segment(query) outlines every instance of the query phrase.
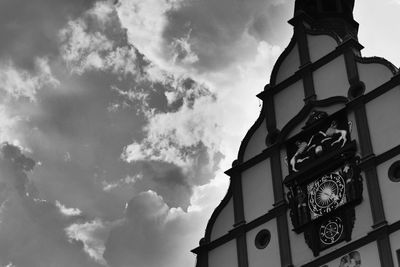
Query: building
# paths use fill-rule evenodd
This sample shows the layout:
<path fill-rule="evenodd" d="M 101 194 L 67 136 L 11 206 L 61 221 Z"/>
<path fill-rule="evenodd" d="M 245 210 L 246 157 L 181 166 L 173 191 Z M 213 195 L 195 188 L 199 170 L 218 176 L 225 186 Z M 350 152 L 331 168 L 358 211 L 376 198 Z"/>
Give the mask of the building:
<path fill-rule="evenodd" d="M 197 267 L 241 267 L 314 266 L 335 267 L 340 266 L 387 267 L 400 266 L 400 86 L 400 76 L 397 68 L 385 59 L 376 57 L 366 58 L 361 56 L 362 45 L 357 40 L 358 23 L 353 19 L 354 0 L 296 0 L 294 16 L 289 22 L 295 29 L 290 43 L 278 59 L 272 71 L 270 82 L 258 96 L 264 103 L 259 117 L 243 139 L 237 158 L 226 174 L 230 176 L 231 182 L 227 194 L 210 218 L 203 238 L 193 252 L 197 254 Z"/>

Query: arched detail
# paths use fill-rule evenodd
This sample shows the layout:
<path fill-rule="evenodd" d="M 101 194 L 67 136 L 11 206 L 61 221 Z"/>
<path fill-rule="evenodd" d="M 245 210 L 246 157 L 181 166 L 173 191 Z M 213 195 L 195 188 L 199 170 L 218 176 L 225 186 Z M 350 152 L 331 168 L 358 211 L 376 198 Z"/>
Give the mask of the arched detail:
<path fill-rule="evenodd" d="M 358 57 L 358 56 L 354 59 L 358 62 L 362 64 L 371 64 L 375 63 L 380 64 L 385 66 L 395 75 L 398 73 L 399 69 L 393 64 L 389 61 L 382 57 Z"/>
<path fill-rule="evenodd" d="M 294 33 L 288 45 L 282 53 L 278 58 L 273 68 L 270 78 L 270 84 L 271 86 L 275 86 L 276 84 L 276 80 L 278 72 L 284 60 L 289 54 L 295 46 L 296 44 L 296 39 Z"/>
<path fill-rule="evenodd" d="M 238 156 L 238 164 L 239 164 L 243 163 L 244 157 L 245 152 L 248 144 L 251 138 L 264 121 L 265 117 L 265 107 L 264 103 L 263 105 L 258 118 L 257 118 L 255 122 L 248 131 L 242 141 L 239 149 Z"/>
<path fill-rule="evenodd" d="M 325 107 L 330 106 L 336 104 L 344 104 L 348 102 L 348 98 L 343 96 L 334 96 L 336 97 L 331 97 L 326 99 L 310 101 L 306 104 L 304 106 L 296 116 L 294 117 L 282 128 L 281 133 L 279 137 L 279 142 L 283 142 L 285 139 L 294 128 L 309 115 L 313 108 L 318 107 Z"/>
<path fill-rule="evenodd" d="M 226 194 L 219 204 L 213 212 L 207 224 L 205 232 L 205 236 L 204 239 L 205 243 L 209 243 L 211 240 L 211 236 L 212 230 L 217 219 L 219 215 L 229 202 L 232 196 L 232 183 L 231 180 Z"/>

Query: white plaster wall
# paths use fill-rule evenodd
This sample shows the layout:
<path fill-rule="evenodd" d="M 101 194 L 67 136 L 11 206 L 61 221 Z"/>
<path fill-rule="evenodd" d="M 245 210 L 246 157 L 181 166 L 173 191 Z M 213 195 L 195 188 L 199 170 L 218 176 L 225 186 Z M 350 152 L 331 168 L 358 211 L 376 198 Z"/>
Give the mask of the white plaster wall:
<path fill-rule="evenodd" d="M 243 198 L 245 218 L 246 222 L 249 222 L 259 217 L 268 212 L 273 206 L 274 200 L 272 182 L 272 178 L 270 164 L 270 160 L 268 159 L 259 163 L 251 168 L 247 170 L 242 173 L 242 182 Z"/>
<path fill-rule="evenodd" d="M 346 69 L 345 65 L 344 56 L 340 56 L 335 59 L 327 64 L 316 70 L 313 77 L 314 81 L 315 92 L 318 100 L 319 100 L 334 96 L 347 96 L 347 93 L 350 86 L 348 80 Z"/>
<path fill-rule="evenodd" d="M 337 47 L 337 43 L 335 39 L 330 36 L 326 35 L 307 35 L 308 42 L 311 62 L 314 62 L 332 51 Z"/>
<path fill-rule="evenodd" d="M 363 179 L 363 200 L 360 205 L 359 205 L 355 207 L 356 217 L 352 234 L 352 240 L 355 240 L 360 238 L 363 237 L 369 233 L 372 229 L 373 222 L 369 196 L 367 187 L 364 173 L 362 173 Z"/>
<path fill-rule="evenodd" d="M 359 252 L 361 257 L 361 267 L 377 267 L 381 266 L 380 264 L 378 251 L 377 246 L 375 242 L 371 242 L 373 243 L 368 244 L 365 246 L 355 250 Z M 340 266 L 341 258 L 348 253 L 345 254 L 330 262 L 325 265 L 328 267 L 336 267 Z"/>
<path fill-rule="evenodd" d="M 360 80 L 365 83 L 366 87 L 365 93 L 367 93 L 377 88 L 377 87 L 390 80 L 390 79 L 393 75 L 391 71 L 386 66 L 381 64 L 375 63 L 366 64 L 358 63 L 358 65 L 357 63 Z"/>
<path fill-rule="evenodd" d="M 210 251 L 208 257 L 209 255 L 209 267 L 238 267 L 237 256 L 236 239 L 234 239 Z"/>
<path fill-rule="evenodd" d="M 282 129 L 301 109 L 304 105 L 304 91 L 303 87 L 302 80 L 299 81 L 284 89 L 282 91 L 275 95 L 274 100 L 277 125 L 277 129 Z"/>
<path fill-rule="evenodd" d="M 399 250 L 400 248 L 400 231 L 396 231 L 398 232 L 395 232 L 390 235 L 390 239 L 392 252 L 394 264 L 395 267 L 400 267 L 399 265 L 399 261 L 400 259 L 397 258 L 397 255 L 396 250 Z"/>
<path fill-rule="evenodd" d="M 283 61 L 278 71 L 277 70 L 276 84 L 278 84 L 284 80 L 291 76 L 299 69 L 300 63 L 299 54 L 297 45 L 295 45 Z"/>
<path fill-rule="evenodd" d="M 389 223 L 393 223 L 400 220 L 400 213 L 398 197 L 400 192 L 400 183 L 393 182 L 389 179 L 388 175 L 388 171 L 392 163 L 396 161 L 400 160 L 400 156 L 397 156 L 377 166 L 377 170 L 379 179 L 379 183 L 382 194 L 382 198 L 386 219 Z"/>
<path fill-rule="evenodd" d="M 233 202 L 232 197 L 226 206 L 225 206 L 218 216 L 213 226 L 211 233 L 211 241 L 216 239 L 228 233 L 228 231 L 232 229 L 233 228 L 234 220 L 233 206 Z"/>
<path fill-rule="evenodd" d="M 400 95 L 400 87 L 398 86 L 366 104 L 367 113 L 369 126 L 374 153 L 377 155 L 388 150 L 397 145 L 400 144 Z"/>
<path fill-rule="evenodd" d="M 257 155 L 263 151 L 266 147 L 265 142 L 267 134 L 266 124 L 265 120 L 258 128 L 250 139 L 246 147 L 244 154 L 244 161 L 246 161 Z"/>
<path fill-rule="evenodd" d="M 248 232 L 246 236 L 249 267 L 264 267 L 268 266 L 275 267 L 281 266 L 280 259 L 279 246 L 277 232 L 277 223 L 275 219 L 274 219 Z M 262 229 L 266 229 L 270 231 L 271 235 L 271 240 L 267 247 L 263 249 L 256 248 L 255 243 L 255 238 L 258 232 L 262 230 Z"/>

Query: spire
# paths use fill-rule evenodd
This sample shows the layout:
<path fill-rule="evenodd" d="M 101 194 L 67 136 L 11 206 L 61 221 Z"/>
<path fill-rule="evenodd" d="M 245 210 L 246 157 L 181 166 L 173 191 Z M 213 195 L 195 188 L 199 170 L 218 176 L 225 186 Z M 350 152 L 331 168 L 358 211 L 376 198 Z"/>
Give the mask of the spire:
<path fill-rule="evenodd" d="M 295 5 L 295 18 L 298 14 L 304 13 L 314 20 L 315 24 L 314 27 L 317 28 L 335 31 L 339 36 L 344 37 L 349 34 L 356 38 L 357 38 L 358 27 L 358 23 L 354 20 L 353 15 L 354 4 L 355 0 L 296 0 Z"/>

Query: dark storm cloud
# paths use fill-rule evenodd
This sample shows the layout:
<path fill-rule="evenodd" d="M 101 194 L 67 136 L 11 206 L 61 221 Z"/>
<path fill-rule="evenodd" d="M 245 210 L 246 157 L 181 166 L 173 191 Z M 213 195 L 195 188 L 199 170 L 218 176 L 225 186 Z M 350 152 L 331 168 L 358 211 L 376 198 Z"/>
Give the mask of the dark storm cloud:
<path fill-rule="evenodd" d="M 0 47 L 0 59 L 5 58 L 11 58 L 18 66 L 29 69 L 33 68 L 35 57 L 49 56 L 58 54 L 58 31 L 67 22 L 69 18 L 77 16 L 89 7 L 95 1 L 91 0 L 33 0 L 29 1 L 19 0 L 3 0 L 0 4 L 0 34 L 1 38 Z"/>

